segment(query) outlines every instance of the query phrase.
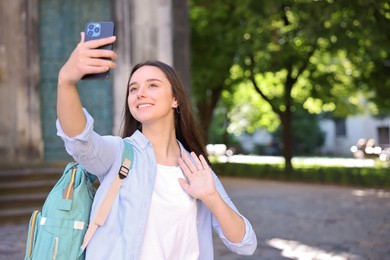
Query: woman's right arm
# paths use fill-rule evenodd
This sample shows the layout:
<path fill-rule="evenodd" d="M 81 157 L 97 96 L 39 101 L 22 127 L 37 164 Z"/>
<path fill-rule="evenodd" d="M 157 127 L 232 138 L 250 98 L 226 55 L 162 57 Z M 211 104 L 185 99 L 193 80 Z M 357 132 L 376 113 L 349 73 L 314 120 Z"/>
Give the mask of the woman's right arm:
<path fill-rule="evenodd" d="M 115 52 L 110 50 L 96 49 L 97 48 L 104 45 L 114 43 L 116 39 L 115 36 L 107 38 L 85 42 L 84 41 L 84 34 L 82 31 L 81 36 L 81 40 L 59 72 L 58 79 L 57 110 L 57 114 L 59 122 L 64 133 L 69 137 L 74 137 L 82 133 L 86 126 L 86 121 L 79 95 L 77 89 L 77 83 L 84 75 L 105 72 L 111 68 L 115 68 L 116 64 L 112 60 L 118 58 Z"/>

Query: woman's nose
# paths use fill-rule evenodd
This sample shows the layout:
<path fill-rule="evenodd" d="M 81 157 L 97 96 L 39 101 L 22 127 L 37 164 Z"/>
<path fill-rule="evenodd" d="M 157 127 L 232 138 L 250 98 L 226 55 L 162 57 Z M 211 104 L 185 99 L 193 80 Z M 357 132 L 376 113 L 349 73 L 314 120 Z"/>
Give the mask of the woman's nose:
<path fill-rule="evenodd" d="M 145 91 L 143 86 L 140 86 L 137 92 L 137 98 L 145 97 Z"/>

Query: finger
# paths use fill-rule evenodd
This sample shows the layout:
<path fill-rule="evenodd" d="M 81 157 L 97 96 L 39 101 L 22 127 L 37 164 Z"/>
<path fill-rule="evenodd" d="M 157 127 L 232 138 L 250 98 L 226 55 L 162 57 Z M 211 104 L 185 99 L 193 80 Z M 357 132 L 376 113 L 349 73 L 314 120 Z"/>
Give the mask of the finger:
<path fill-rule="evenodd" d="M 83 43 L 85 38 L 85 33 L 83 32 L 80 33 L 81 38 L 80 43 Z"/>
<path fill-rule="evenodd" d="M 193 162 L 192 160 L 191 162 L 191 160 L 185 152 L 183 155 L 183 157 L 184 161 L 188 167 L 191 171 L 193 173 L 197 172 L 197 169 Z"/>
<path fill-rule="evenodd" d="M 186 176 L 186 177 L 190 179 L 192 175 L 192 173 L 190 169 L 189 169 L 187 165 L 183 160 L 184 159 L 179 158 L 179 164 L 182 170 Z"/>
<path fill-rule="evenodd" d="M 202 164 L 197 155 L 193 152 L 191 152 L 191 156 L 194 162 L 197 169 L 199 170 L 203 170 L 204 168 Z"/>
<path fill-rule="evenodd" d="M 82 67 L 81 67 L 80 71 L 81 71 L 85 74 L 92 74 L 101 73 L 105 72 L 109 70 L 109 67 L 105 66 L 84 66 Z"/>
<path fill-rule="evenodd" d="M 107 72 L 110 68 L 111 67 L 105 66 L 101 66 L 85 65 L 81 65 L 77 67 L 82 74 L 93 74 Z"/>
<path fill-rule="evenodd" d="M 208 164 L 203 155 L 200 155 L 199 157 L 203 167 L 204 170 L 205 168 L 205 170 L 210 168 Z"/>
<path fill-rule="evenodd" d="M 112 36 L 104 38 L 93 40 L 92 40 L 85 42 L 85 46 L 92 49 L 96 49 L 102 46 L 114 43 L 116 40 L 116 36 Z"/>
<path fill-rule="evenodd" d="M 88 66 L 95 66 L 97 67 L 102 66 L 110 68 L 114 68 L 116 67 L 116 63 L 113 61 L 109 59 L 101 58 L 86 58 L 88 59 L 83 59 L 82 64 Z"/>
<path fill-rule="evenodd" d="M 189 184 L 182 178 L 180 178 L 178 179 L 179 183 L 184 190 L 188 193 L 189 189 Z"/>
<path fill-rule="evenodd" d="M 84 51 L 87 56 L 94 58 L 108 58 L 115 59 L 117 58 L 117 54 L 113 51 L 112 50 L 94 49 L 89 49 L 91 50 L 86 50 Z"/>

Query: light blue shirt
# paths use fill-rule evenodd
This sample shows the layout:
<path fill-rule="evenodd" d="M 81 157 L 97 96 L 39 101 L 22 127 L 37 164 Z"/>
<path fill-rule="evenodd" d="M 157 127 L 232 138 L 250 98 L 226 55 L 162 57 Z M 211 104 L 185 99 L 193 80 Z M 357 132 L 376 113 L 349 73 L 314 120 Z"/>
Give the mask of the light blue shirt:
<path fill-rule="evenodd" d="M 115 200 L 106 222 L 104 226 L 98 228 L 86 249 L 86 259 L 97 260 L 113 259 L 117 260 L 126 259 L 137 260 L 139 255 L 147 220 L 156 174 L 156 160 L 152 144 L 140 131 L 136 131 L 132 136 L 126 138 L 134 147 L 134 160 L 132 168 L 122 184 L 118 196 Z M 92 207 L 91 216 L 92 219 L 98 206 L 103 199 L 119 169 L 124 145 L 121 136 L 100 136 L 93 129 L 94 120 L 85 109 L 84 111 L 87 121 L 86 127 L 80 135 L 70 138 L 62 130 L 57 119 L 57 133 L 64 141 L 67 152 L 80 164 L 99 178 L 100 182 Z M 256 236 L 248 220 L 241 215 L 246 225 L 246 231 L 243 240 L 239 243 L 231 243 L 223 234 L 219 224 L 205 204 L 197 200 L 197 226 L 200 255 L 200 260 L 210 260 L 214 259 L 212 235 L 212 228 L 216 231 L 223 243 L 233 252 L 244 255 L 252 255 L 257 246 Z M 221 196 L 231 208 L 240 214 L 225 191 L 220 181 L 213 171 L 214 181 L 217 189 Z M 180 143 L 182 153 L 188 153 Z"/>

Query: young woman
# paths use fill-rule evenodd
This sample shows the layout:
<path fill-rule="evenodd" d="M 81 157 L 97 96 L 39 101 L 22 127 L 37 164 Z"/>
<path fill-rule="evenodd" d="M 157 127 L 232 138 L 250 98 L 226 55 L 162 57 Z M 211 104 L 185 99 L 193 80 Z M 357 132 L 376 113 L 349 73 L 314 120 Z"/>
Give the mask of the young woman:
<path fill-rule="evenodd" d="M 91 219 L 107 191 L 121 164 L 124 138 L 132 144 L 135 156 L 132 169 L 123 183 L 104 226 L 97 229 L 86 250 L 86 259 L 163 259 L 206 260 L 213 259 L 212 228 L 216 231 L 223 242 L 231 251 L 246 255 L 252 254 L 257 246 L 256 236 L 248 220 L 239 213 L 226 193 L 221 183 L 210 167 L 203 142 L 195 123 L 183 86 L 174 70 L 170 66 L 158 61 L 149 61 L 136 65 L 131 72 L 127 86 L 127 97 L 125 106 L 123 136 L 102 136 L 93 131 L 94 120 L 82 106 L 76 84 L 85 74 L 100 73 L 115 68 L 116 52 L 108 50 L 100 50 L 95 48 L 114 42 L 116 37 L 84 42 L 84 33 L 81 33 L 81 40 L 59 73 L 58 79 L 57 122 L 58 135 L 64 140 L 67 151 L 79 163 L 99 178 L 101 184 L 96 194 L 91 214 Z"/>

